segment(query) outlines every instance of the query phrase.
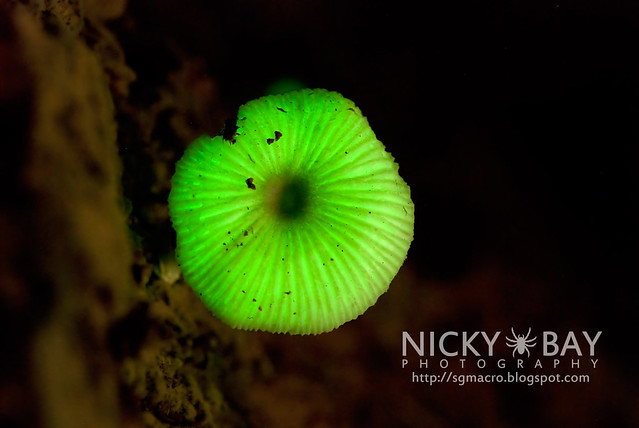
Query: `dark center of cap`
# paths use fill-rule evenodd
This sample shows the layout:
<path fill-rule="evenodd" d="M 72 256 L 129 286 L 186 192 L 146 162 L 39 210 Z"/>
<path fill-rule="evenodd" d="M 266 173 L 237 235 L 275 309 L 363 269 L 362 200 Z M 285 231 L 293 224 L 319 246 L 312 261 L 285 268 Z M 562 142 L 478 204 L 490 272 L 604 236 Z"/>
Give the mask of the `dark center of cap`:
<path fill-rule="evenodd" d="M 295 219 L 301 216 L 305 213 L 309 203 L 309 186 L 306 180 L 299 178 L 289 178 L 283 182 L 279 195 L 279 199 L 277 202 L 278 213 L 285 219 Z"/>

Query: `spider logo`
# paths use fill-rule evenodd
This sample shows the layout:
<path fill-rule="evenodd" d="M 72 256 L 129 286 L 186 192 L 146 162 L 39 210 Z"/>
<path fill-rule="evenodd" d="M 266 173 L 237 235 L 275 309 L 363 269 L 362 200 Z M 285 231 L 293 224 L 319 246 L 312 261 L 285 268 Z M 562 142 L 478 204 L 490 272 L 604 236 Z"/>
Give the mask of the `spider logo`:
<path fill-rule="evenodd" d="M 516 335 L 513 328 L 511 328 L 513 339 L 506 337 L 506 340 L 510 342 L 506 345 L 513 348 L 513 358 L 516 351 L 519 355 L 523 355 L 525 351 L 530 358 L 530 353 L 528 348 L 536 346 L 535 342 L 536 338 L 528 339 L 531 331 L 530 327 L 525 337 L 523 334 L 519 335 Z"/>

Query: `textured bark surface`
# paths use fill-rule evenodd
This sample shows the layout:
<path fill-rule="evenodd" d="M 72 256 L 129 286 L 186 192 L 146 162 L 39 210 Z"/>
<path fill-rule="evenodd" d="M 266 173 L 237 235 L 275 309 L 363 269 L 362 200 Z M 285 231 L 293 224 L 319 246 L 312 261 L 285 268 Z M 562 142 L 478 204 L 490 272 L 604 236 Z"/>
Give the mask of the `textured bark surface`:
<path fill-rule="evenodd" d="M 3 394 L 2 418 L 10 422 L 29 421 L 24 425 L 77 426 L 115 426 L 119 425 L 118 369 L 108 352 L 107 341 L 109 327 L 118 318 L 124 315 L 134 296 L 129 270 L 132 254 L 125 227 L 125 218 L 120 208 L 120 164 L 117 153 L 113 102 L 100 60 L 79 37 L 83 16 L 80 4 L 59 2 L 47 8 L 43 5 L 4 5 L 3 18 L 6 22 L 4 44 L 12 46 L 6 65 L 15 81 L 6 83 L 11 98 L 3 102 L 16 118 L 8 123 L 9 137 L 3 149 L 3 172 L 15 187 L 4 201 L 7 208 L 2 214 L 3 258 L 3 316 L 7 317 L 2 327 L 18 338 L 18 346 L 9 341 L 5 355 L 11 355 L 13 364 L 7 375 L 12 378 Z"/>
<path fill-rule="evenodd" d="M 11 189 L 3 200 L 0 233 L 2 237 L 2 301 L 3 355 L 0 418 L 3 426 L 104 427 L 151 425 L 236 425 L 240 422 L 218 386 L 226 364 L 221 348 L 225 343 L 207 324 L 211 316 L 204 310 L 187 314 L 183 305 L 200 307 L 184 284 L 178 288 L 175 262 L 159 263 L 155 280 L 149 279 L 153 268 L 135 245 L 127 224 L 121 179 L 122 165 L 117 146 L 116 100 L 125 98 L 134 73 L 124 62 L 122 50 L 103 20 L 121 15 L 125 2 L 59 2 L 2 5 L 2 110 L 8 132 L 2 158 L 2 174 Z"/>

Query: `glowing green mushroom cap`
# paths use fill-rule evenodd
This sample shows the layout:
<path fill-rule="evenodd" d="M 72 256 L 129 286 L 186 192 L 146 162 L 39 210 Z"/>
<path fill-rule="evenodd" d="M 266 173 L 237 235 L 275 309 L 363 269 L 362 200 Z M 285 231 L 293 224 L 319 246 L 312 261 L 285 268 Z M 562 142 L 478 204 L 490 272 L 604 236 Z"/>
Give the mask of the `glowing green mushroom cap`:
<path fill-rule="evenodd" d="M 169 200 L 170 215 L 177 234 L 177 256 L 185 278 L 216 317 L 236 328 L 296 334 L 314 334 L 329 331 L 360 315 L 383 294 L 403 263 L 413 237 L 414 211 L 409 188 L 398 174 L 398 166 L 370 128 L 366 119 L 352 102 L 335 92 L 305 89 L 280 95 L 267 96 L 240 106 L 236 123 L 227 125 L 223 136 L 198 138 L 187 149 L 177 164 Z"/>

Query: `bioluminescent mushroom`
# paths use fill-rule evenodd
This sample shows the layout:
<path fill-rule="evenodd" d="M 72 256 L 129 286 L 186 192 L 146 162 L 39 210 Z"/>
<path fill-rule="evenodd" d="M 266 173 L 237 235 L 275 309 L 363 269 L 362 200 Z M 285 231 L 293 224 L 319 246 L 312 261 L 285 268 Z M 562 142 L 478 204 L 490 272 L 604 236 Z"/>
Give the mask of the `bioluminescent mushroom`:
<path fill-rule="evenodd" d="M 223 135 L 215 137 L 201 136 L 190 145 L 177 165 L 169 198 L 170 216 L 177 234 L 177 257 L 185 279 L 215 316 L 235 328 L 294 334 L 316 334 L 329 331 L 359 316 L 386 291 L 405 259 L 413 237 L 414 210 L 409 187 L 398 174 L 398 166 L 370 128 L 368 122 L 354 103 L 337 93 L 319 89 L 306 89 L 279 95 L 270 95 L 247 103 L 239 108 L 237 119 L 227 124 Z"/>

